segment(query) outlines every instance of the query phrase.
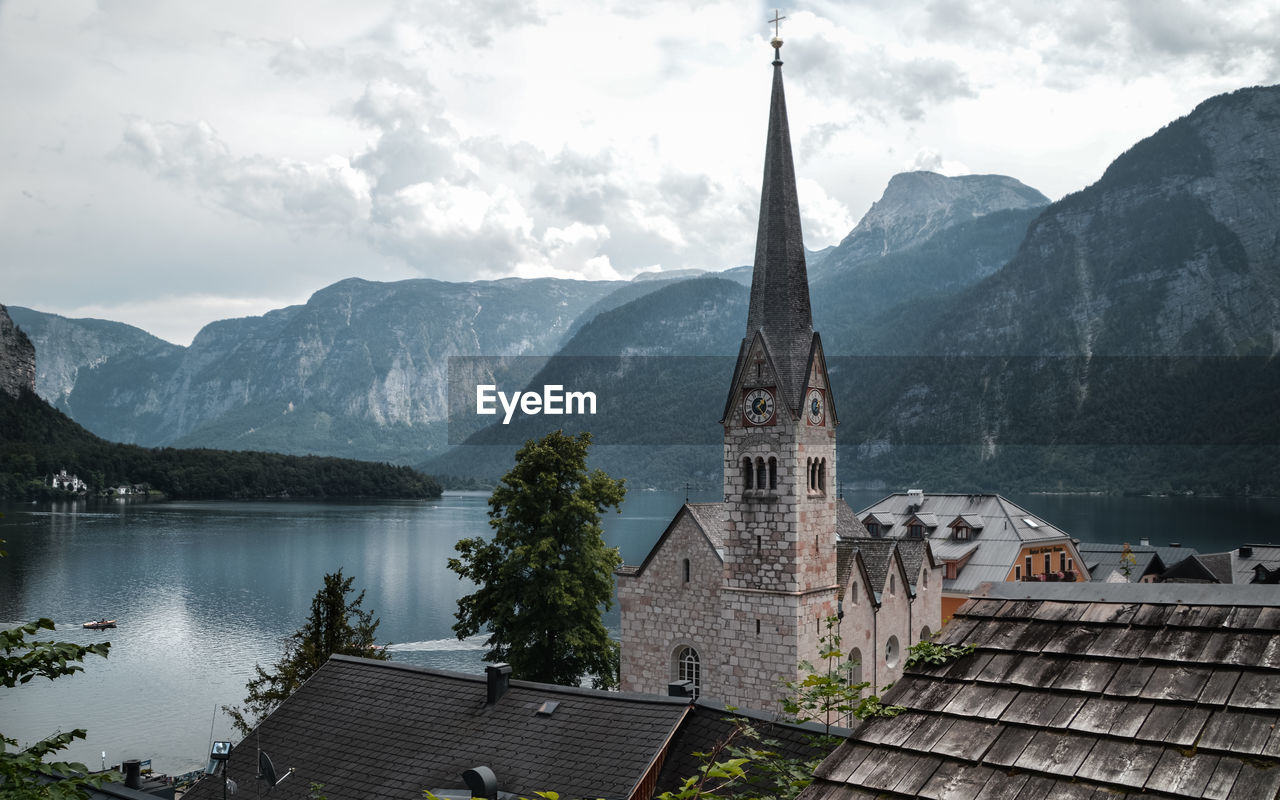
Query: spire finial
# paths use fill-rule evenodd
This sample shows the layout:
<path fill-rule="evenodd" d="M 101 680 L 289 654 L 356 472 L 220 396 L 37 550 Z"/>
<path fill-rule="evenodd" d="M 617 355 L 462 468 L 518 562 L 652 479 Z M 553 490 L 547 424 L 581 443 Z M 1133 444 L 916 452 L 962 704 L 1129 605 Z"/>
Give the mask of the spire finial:
<path fill-rule="evenodd" d="M 775 25 L 775 34 L 771 41 L 771 45 L 775 50 L 775 64 L 781 64 L 780 51 L 783 41 L 780 36 L 779 22 L 788 18 L 784 16 L 780 16 L 779 10 L 775 9 L 775 17 L 769 20 L 767 20 Z"/>

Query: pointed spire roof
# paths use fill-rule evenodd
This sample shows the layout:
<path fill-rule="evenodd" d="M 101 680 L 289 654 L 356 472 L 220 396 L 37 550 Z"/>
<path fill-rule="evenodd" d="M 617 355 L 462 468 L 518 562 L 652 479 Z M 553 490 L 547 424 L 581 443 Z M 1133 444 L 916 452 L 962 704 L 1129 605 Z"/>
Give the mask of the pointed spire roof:
<path fill-rule="evenodd" d="M 756 250 L 746 335 L 749 341 L 758 331 L 762 333 L 779 372 L 781 398 L 797 414 L 802 401 L 813 335 L 808 282 L 780 59 L 781 39 L 775 37 L 772 43 L 775 48 L 774 70 Z M 734 386 L 743 368 L 747 349 L 744 345 L 735 374 Z"/>

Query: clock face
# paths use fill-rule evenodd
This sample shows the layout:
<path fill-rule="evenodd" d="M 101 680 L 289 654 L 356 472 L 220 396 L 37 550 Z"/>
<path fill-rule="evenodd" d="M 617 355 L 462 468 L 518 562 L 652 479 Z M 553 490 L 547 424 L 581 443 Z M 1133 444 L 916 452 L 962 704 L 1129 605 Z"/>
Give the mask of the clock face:
<path fill-rule="evenodd" d="M 774 398 L 771 392 L 765 389 L 754 389 L 745 395 L 744 404 L 744 415 L 749 422 L 754 425 L 764 425 L 772 419 L 774 414 Z"/>
<path fill-rule="evenodd" d="M 806 408 L 808 423 L 815 426 L 822 425 L 825 413 L 825 404 L 821 390 L 815 388 L 810 390 L 806 398 Z"/>

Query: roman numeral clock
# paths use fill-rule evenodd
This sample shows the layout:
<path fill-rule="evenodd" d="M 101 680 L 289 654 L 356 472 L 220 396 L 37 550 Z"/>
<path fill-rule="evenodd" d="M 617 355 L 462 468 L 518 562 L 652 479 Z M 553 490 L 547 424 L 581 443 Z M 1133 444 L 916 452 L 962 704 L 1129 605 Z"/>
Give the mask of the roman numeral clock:
<path fill-rule="evenodd" d="M 773 424 L 775 416 L 775 399 L 772 391 L 764 388 L 757 388 L 749 391 L 745 394 L 743 404 L 743 414 L 748 425 L 759 426 Z"/>

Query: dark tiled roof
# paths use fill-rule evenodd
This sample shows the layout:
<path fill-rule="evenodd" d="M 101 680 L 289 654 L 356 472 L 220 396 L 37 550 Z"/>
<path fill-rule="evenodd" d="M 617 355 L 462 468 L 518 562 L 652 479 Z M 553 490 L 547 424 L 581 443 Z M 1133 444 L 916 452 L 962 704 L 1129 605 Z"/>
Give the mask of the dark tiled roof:
<path fill-rule="evenodd" d="M 623 565 L 616 570 L 616 575 L 633 576 L 642 573 L 656 553 L 661 549 L 683 515 L 687 514 L 702 532 L 719 558 L 723 561 L 723 549 L 724 503 L 686 503 L 678 511 L 663 533 L 654 544 L 640 565 Z"/>
<path fill-rule="evenodd" d="M 725 511 L 723 503 L 691 503 L 686 505 L 695 520 L 716 550 L 722 550 L 724 546 L 723 532 Z"/>
<path fill-rule="evenodd" d="M 1130 545 L 1130 550 L 1135 558 L 1135 563 L 1130 570 L 1130 580 L 1136 582 L 1140 577 L 1149 572 L 1160 572 L 1190 555 L 1196 555 L 1198 551 L 1189 548 L 1143 545 Z M 1090 572 L 1093 580 L 1105 580 L 1113 571 L 1123 574 L 1121 558 L 1125 545 L 1119 544 L 1092 542 L 1079 542 L 1077 549 Z"/>
<path fill-rule="evenodd" d="M 1171 582 L 1180 581 L 1187 582 L 1222 583 L 1218 576 L 1204 560 L 1204 556 L 1192 554 L 1185 557 L 1176 563 L 1169 566 L 1161 575 L 1161 580 Z M 1227 575 L 1231 575 L 1228 566 Z"/>
<path fill-rule="evenodd" d="M 706 761 L 693 753 L 711 753 L 734 732 L 738 720 L 746 721 L 766 741 L 763 745 L 738 737 L 731 743 L 738 746 L 758 747 L 776 753 L 784 758 L 805 761 L 820 759 L 834 750 L 836 742 L 824 741 L 825 729 L 817 724 L 790 724 L 779 722 L 775 717 L 761 713 L 737 710 L 732 712 L 717 704 L 698 701 L 685 720 L 673 741 L 663 765 L 655 793 L 677 790 L 684 780 L 698 773 L 705 765 Z M 747 783 L 727 792 L 728 796 L 744 796 L 753 793 L 753 784 Z M 832 727 L 829 735 L 842 738 L 848 734 L 848 729 Z"/>
<path fill-rule="evenodd" d="M 928 556 L 929 542 L 921 540 L 902 539 L 896 542 L 898 551 L 905 571 L 909 581 L 913 584 L 920 574 L 922 565 Z"/>
<path fill-rule="evenodd" d="M 836 543 L 837 563 L 837 576 L 838 596 L 844 600 L 844 594 L 857 564 L 857 544 L 852 540 L 838 539 Z"/>
<path fill-rule="evenodd" d="M 879 593 L 883 589 L 888 577 L 896 542 L 891 539 L 869 538 L 848 540 L 854 544 L 864 564 L 870 579 L 873 583 L 869 590 Z"/>
<path fill-rule="evenodd" d="M 870 537 L 868 531 L 845 500 L 841 498 L 836 501 L 837 518 L 836 527 L 837 581 L 839 598 L 843 599 L 845 590 L 853 574 L 857 549 L 855 544 L 850 540 Z"/>
<path fill-rule="evenodd" d="M 800 800 L 921 797 L 974 800 L 1022 798 L 1231 798 L 1235 800 L 1275 800 L 1280 794 L 1280 599 L 1270 587 L 1196 584 L 997 584 L 962 607 L 942 633 L 941 642 L 978 645 L 976 652 L 944 665 L 912 668 L 883 699 L 908 709 L 895 718 L 872 718 L 855 729 L 849 741 L 823 763 Z"/>
<path fill-rule="evenodd" d="M 566 798 L 625 798 L 633 791 L 688 709 L 687 700 L 605 692 L 512 680 L 508 691 L 493 706 L 486 706 L 486 678 L 424 669 L 380 661 L 334 656 L 233 751 L 230 772 L 243 791 L 252 792 L 256 765 L 255 745 L 268 752 L 279 769 L 296 768 L 295 775 L 272 792 L 280 800 L 303 800 L 311 782 L 322 783 L 329 800 L 421 799 L 423 789 L 462 788 L 461 772 L 482 765 L 492 768 L 501 790 L 532 798 L 535 791 L 554 790 Z M 215 781 L 204 780 L 187 796 L 193 800 L 216 800 L 222 793 Z M 548 699 L 560 703 L 550 715 L 539 715 L 538 710 Z"/>

